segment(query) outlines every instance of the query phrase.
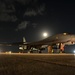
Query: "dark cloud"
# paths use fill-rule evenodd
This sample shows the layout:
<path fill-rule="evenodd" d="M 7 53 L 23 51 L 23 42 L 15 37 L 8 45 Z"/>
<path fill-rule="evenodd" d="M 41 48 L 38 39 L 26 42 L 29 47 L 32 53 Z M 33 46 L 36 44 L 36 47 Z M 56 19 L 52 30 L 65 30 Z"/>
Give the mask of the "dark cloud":
<path fill-rule="evenodd" d="M 38 9 L 38 13 L 42 15 L 45 10 L 45 4 L 41 5 Z"/>
<path fill-rule="evenodd" d="M 17 20 L 17 17 L 15 15 L 11 15 L 9 14 L 15 12 L 15 9 L 13 5 L 9 5 L 7 6 L 4 2 L 0 2 L 0 21 L 11 21 L 12 22 Z"/>
<path fill-rule="evenodd" d="M 15 22 L 17 19 L 15 15 L 11 16 L 6 13 L 1 14 L 3 13 L 1 13 L 0 16 L 0 21 L 8 21 Z"/>
<path fill-rule="evenodd" d="M 36 11 L 32 9 L 33 10 L 29 10 L 25 11 L 24 17 L 25 16 L 33 16 L 37 15 L 37 12 Z"/>
<path fill-rule="evenodd" d="M 0 1 L 0 21 L 14 22 L 18 22 L 15 24 L 18 24 L 18 28 L 17 26 L 16 30 L 21 30 L 26 28 L 29 23 L 29 22 L 30 21 L 33 28 L 34 27 L 35 28 L 37 26 L 36 23 L 31 22 L 30 17 L 31 18 L 33 18 L 33 16 L 42 15 L 43 15 L 43 13 L 45 10 L 45 4 L 42 3 L 43 4 L 40 3 L 41 4 L 37 4 L 39 3 L 38 1 L 40 0 L 2 0 L 4 1 Z M 30 20 L 29 21 L 24 21 L 24 20 Z M 27 17 L 28 19 L 26 19 Z"/>
<path fill-rule="evenodd" d="M 19 24 L 16 30 L 16 31 L 21 30 L 26 28 L 29 23 L 29 21 L 24 21 L 20 24 Z"/>
<path fill-rule="evenodd" d="M 10 13 L 15 12 L 15 8 L 13 4 L 8 5 L 4 2 L 0 2 L 0 13 Z"/>
<path fill-rule="evenodd" d="M 36 7 L 36 9 L 32 8 L 33 9 L 27 9 L 25 12 L 24 16 L 35 16 L 39 14 L 40 15 L 42 15 L 45 10 L 45 5 L 44 4 L 39 7 Z"/>

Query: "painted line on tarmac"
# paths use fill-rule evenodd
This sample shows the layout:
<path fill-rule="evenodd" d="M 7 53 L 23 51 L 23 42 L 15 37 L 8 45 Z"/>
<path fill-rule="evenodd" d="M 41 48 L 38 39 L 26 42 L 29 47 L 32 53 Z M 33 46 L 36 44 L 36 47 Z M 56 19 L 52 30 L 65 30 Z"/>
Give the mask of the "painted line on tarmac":
<path fill-rule="evenodd" d="M 29 59 L 31 60 L 39 62 L 43 62 L 44 63 L 57 65 L 64 66 L 71 67 L 75 68 L 75 65 L 67 64 L 56 62 L 52 62 L 48 61 L 50 62 L 39 60 L 33 59 Z"/>

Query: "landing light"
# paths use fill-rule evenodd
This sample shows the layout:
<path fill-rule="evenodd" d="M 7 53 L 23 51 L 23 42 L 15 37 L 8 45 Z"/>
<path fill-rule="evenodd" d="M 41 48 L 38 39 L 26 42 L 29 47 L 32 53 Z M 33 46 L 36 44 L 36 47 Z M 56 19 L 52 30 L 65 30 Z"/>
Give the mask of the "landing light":
<path fill-rule="evenodd" d="M 45 32 L 44 34 L 43 32 L 43 36 L 46 37 L 49 35 Z"/>
<path fill-rule="evenodd" d="M 46 33 L 45 31 L 43 34 L 43 37 L 47 37 L 48 35 L 47 31 Z"/>

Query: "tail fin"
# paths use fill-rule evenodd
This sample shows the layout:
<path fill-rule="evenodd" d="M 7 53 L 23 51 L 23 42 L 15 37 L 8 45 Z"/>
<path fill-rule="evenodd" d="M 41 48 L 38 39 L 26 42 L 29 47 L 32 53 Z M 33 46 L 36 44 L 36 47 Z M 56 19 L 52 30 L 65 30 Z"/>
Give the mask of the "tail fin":
<path fill-rule="evenodd" d="M 23 42 L 26 42 L 26 40 L 24 36 L 23 38 Z"/>
<path fill-rule="evenodd" d="M 20 50 L 24 50 L 28 48 L 27 47 L 26 45 L 23 45 L 19 47 Z M 24 36 L 23 39 L 23 43 L 26 43 L 26 40 Z"/>
<path fill-rule="evenodd" d="M 27 46 L 25 45 L 21 46 L 24 48 L 22 49 L 27 49 Z M 26 43 L 26 40 L 24 36 L 23 38 L 23 42 Z"/>

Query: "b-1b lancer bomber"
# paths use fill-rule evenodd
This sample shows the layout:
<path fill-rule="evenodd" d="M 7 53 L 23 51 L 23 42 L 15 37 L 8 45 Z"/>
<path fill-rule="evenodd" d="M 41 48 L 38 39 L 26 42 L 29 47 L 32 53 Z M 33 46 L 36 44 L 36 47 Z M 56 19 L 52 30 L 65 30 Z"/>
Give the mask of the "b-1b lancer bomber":
<path fill-rule="evenodd" d="M 45 39 L 35 42 L 26 42 L 26 41 L 23 37 L 23 42 L 19 42 L 15 43 L 17 42 L 13 43 L 10 43 L 4 44 L 8 46 L 18 45 L 20 49 L 27 50 L 32 50 L 33 51 L 35 49 L 39 50 L 40 53 L 43 49 L 47 48 L 48 49 L 48 53 L 52 53 L 52 51 L 55 47 L 60 50 L 58 51 L 60 52 L 64 52 L 64 49 L 65 45 L 74 45 L 75 43 L 75 34 L 61 33 L 62 34 L 57 34 L 49 37 Z M 2 44 L 0 44 L 0 45 L 4 45 Z"/>

